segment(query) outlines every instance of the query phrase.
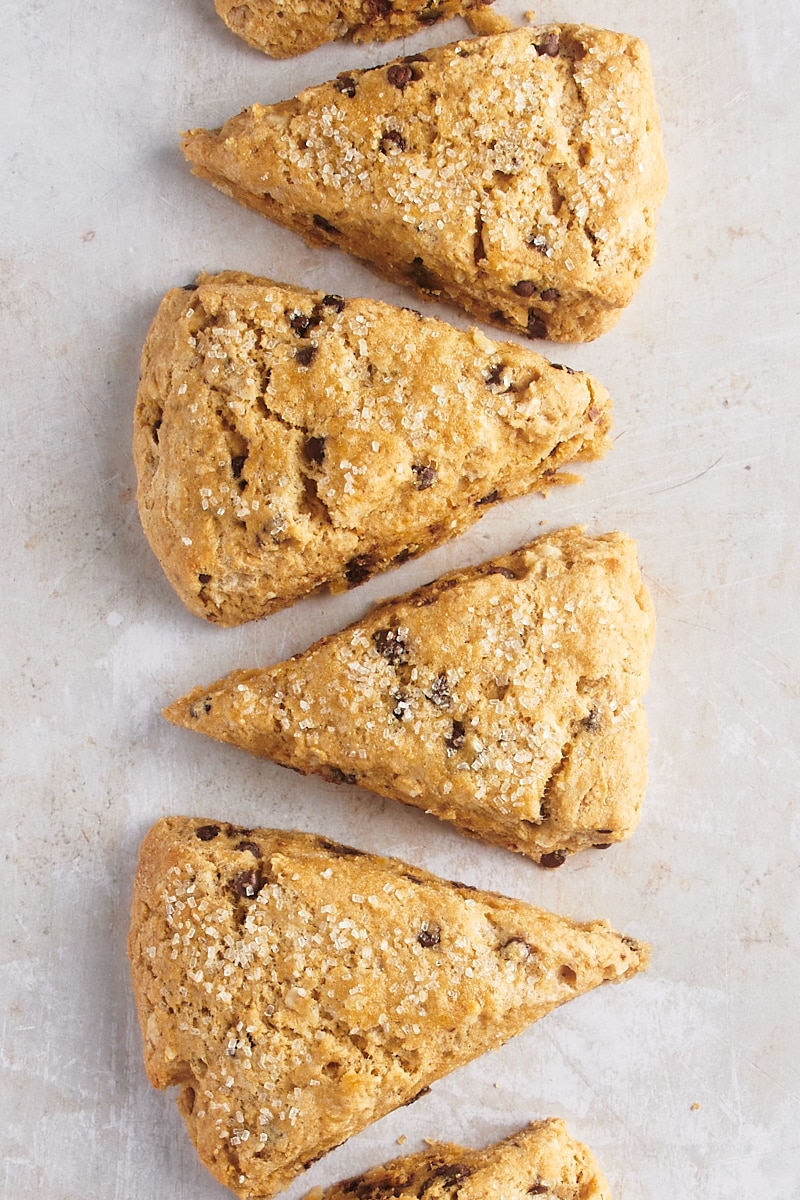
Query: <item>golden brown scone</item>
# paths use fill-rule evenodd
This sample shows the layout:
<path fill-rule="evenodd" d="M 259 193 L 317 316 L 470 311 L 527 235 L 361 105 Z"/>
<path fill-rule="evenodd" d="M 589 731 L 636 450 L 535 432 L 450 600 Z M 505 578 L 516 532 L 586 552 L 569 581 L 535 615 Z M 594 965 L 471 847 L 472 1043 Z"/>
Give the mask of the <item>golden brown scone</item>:
<path fill-rule="evenodd" d="M 273 1196 L 320 1156 L 389 1111 L 412 1101 L 442 1075 L 505 1042 L 555 1007 L 595 986 L 628 978 L 647 966 L 648 948 L 613 931 L 604 920 L 581 925 L 517 901 L 445 881 L 399 861 L 361 853 L 314 836 L 172 817 L 160 821 L 144 838 L 135 882 L 129 948 L 148 1076 L 155 1087 L 181 1086 L 178 1103 L 202 1162 L 221 1180 L 246 1200 Z"/>
<path fill-rule="evenodd" d="M 163 711 L 169 720 L 307 773 L 357 784 L 454 822 L 465 832 L 523 853 L 550 867 L 561 865 L 567 853 L 624 839 L 638 823 L 646 780 L 647 728 L 642 704 L 654 638 L 654 616 L 649 596 L 641 578 L 634 542 L 617 532 L 594 538 L 573 527 L 539 539 L 515 553 L 446 576 L 424 588 L 375 607 L 362 620 L 283 663 L 262 669 L 236 671 L 210 687 L 199 687 Z"/>
<path fill-rule="evenodd" d="M 552 1118 L 530 1124 L 527 1128 L 483 1150 L 478 1151 L 447 1143 L 430 1142 L 430 1150 L 402 1157 L 323 1190 L 310 1193 L 306 1200 L 451 1200 L 457 1192 L 458 1200 L 528 1200 L 532 1196 L 544 1196 L 554 1200 L 611 1200 L 610 1188 L 594 1156 L 588 1147 L 572 1138 L 563 1119 Z"/>
<path fill-rule="evenodd" d="M 458 16 L 466 16 L 491 4 L 494 0 L 315 0 L 311 3 L 306 0 L 215 0 L 216 11 L 232 31 L 253 46 L 276 58 L 284 58 L 306 52 L 326 43 L 349 35 L 356 42 L 382 41 L 409 36 L 442 20 Z"/>
<path fill-rule="evenodd" d="M 557 483 L 559 467 L 578 458 L 597 458 L 607 450 L 610 403 L 606 390 L 589 376 L 553 366 L 530 350 L 372 300 L 351 300 L 229 272 L 171 291 L 162 302 L 145 344 L 134 425 L 139 509 L 147 537 L 176 591 L 194 613 L 227 626 L 264 616 L 325 585 L 338 592 L 458 534 L 478 518 L 490 503 Z"/>
<path fill-rule="evenodd" d="M 389 279 L 413 286 L 421 295 L 446 298 L 480 318 L 534 338 L 587 341 L 613 326 L 654 255 L 655 212 L 666 190 L 666 176 L 648 50 L 637 38 L 584 26 L 550 25 L 458 42 L 370 70 L 350 72 L 282 103 L 249 107 L 217 130 L 196 129 L 184 135 L 183 149 L 195 172 L 244 204 L 290 228 L 315 245 L 334 244 L 368 262 Z"/>

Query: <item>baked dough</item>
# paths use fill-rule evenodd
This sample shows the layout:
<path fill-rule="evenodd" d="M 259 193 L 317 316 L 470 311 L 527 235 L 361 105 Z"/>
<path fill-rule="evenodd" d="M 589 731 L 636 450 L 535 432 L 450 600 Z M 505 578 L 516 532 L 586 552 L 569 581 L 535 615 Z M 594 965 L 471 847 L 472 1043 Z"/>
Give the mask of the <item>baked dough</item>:
<path fill-rule="evenodd" d="M 511 899 L 442 880 L 399 861 L 362 853 L 307 834 L 238 828 L 215 821 L 168 817 L 156 824 L 143 841 L 134 889 L 129 952 L 148 1075 L 154 1087 L 180 1086 L 178 1104 L 203 1164 L 244 1200 L 272 1197 L 318 1157 L 391 1110 L 416 1098 L 441 1076 L 506 1041 L 557 1006 L 598 985 L 631 977 L 647 965 L 648 948 L 619 934 L 602 921 L 579 924 Z"/>
<path fill-rule="evenodd" d="M 590 376 L 554 366 L 524 346 L 491 341 L 476 329 L 467 332 L 386 304 L 314 292 L 228 271 L 169 293 L 163 300 L 144 347 L 134 426 L 139 511 L 146 535 L 177 593 L 195 614 L 228 627 L 266 615 L 324 586 L 338 592 L 460 533 L 497 500 L 517 496 L 568 478 L 557 474 L 563 463 L 600 457 L 608 447 L 610 401 L 606 390 Z"/>
<path fill-rule="evenodd" d="M 306 0 L 215 0 L 216 11 L 229 28 L 251 45 L 276 58 L 283 58 L 306 52 L 326 43 L 349 35 L 356 42 L 381 41 L 410 36 L 444 19 L 460 16 L 477 19 L 478 25 L 486 21 L 487 8 L 494 0 L 314 0 L 310 3 Z"/>
<path fill-rule="evenodd" d="M 532 1123 L 526 1128 L 483 1150 L 478 1151 L 451 1144 L 431 1141 L 429 1150 L 397 1159 L 326 1189 L 309 1193 L 307 1200 L 452 1200 L 457 1193 L 458 1200 L 528 1200 L 532 1196 L 544 1196 L 554 1200 L 612 1200 L 609 1185 L 589 1148 L 572 1138 L 563 1120 L 552 1118 Z"/>
<path fill-rule="evenodd" d="M 196 129 L 184 135 L 183 149 L 195 172 L 247 206 L 301 234 L 311 245 L 335 245 L 370 263 L 381 275 L 414 288 L 420 295 L 450 300 L 482 320 L 534 338 L 585 342 L 610 329 L 632 297 L 654 254 L 655 214 L 667 186 L 648 50 L 639 39 L 582 25 L 549 25 L 458 42 L 369 70 L 349 72 L 278 104 L 251 106 L 217 130 Z"/>
<path fill-rule="evenodd" d="M 634 542 L 618 532 L 594 538 L 573 527 L 539 539 L 515 553 L 446 576 L 431 585 L 373 608 L 362 620 L 281 664 L 261 669 L 238 670 L 209 687 L 200 686 L 164 710 L 167 719 L 303 772 L 354 784 L 427 810 L 477 837 L 523 853 L 553 868 L 569 853 L 593 846 L 605 847 L 630 835 L 638 822 L 646 782 L 647 728 L 641 697 L 646 687 L 654 634 L 653 608 L 640 574 Z"/>

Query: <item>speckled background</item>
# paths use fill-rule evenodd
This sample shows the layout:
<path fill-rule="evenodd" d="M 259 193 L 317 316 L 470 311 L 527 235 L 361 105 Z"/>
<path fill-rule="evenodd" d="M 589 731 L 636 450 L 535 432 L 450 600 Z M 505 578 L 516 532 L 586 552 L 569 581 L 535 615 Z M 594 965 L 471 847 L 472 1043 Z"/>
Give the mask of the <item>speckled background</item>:
<path fill-rule="evenodd" d="M 619 1200 L 693 1196 L 716 1200 L 800 1195 L 800 1026 L 800 821 L 797 814 L 800 674 L 797 243 L 800 122 L 800 9 L 745 0 L 542 3 L 538 19 L 584 20 L 644 36 L 653 54 L 672 187 L 660 215 L 658 259 L 616 329 L 592 345 L 556 349 L 552 356 L 594 372 L 616 399 L 613 454 L 588 469 L 584 486 L 495 508 L 461 540 L 344 596 L 308 600 L 261 623 L 225 632 L 190 617 L 172 594 L 138 527 L 130 444 L 139 350 L 161 294 L 204 269 L 241 268 L 334 291 L 409 303 L 409 296 L 331 250 L 314 250 L 192 178 L 177 148 L 182 127 L 215 124 L 252 101 L 275 101 L 351 66 L 367 66 L 465 34 L 457 21 L 390 48 L 335 45 L 290 62 L 273 63 L 234 38 L 215 16 L 211 0 L 6 2 L 0 75 L 4 160 L 0 193 L 2 385 L 2 535 L 5 548 L 3 665 L 2 1196 L 15 1200 L 217 1200 L 227 1193 L 199 1166 L 172 1100 L 146 1083 L 123 946 L 137 843 L 151 822 L 167 811 L 313 830 L 582 918 L 600 915 L 655 946 L 648 974 L 574 1002 L 317 1163 L 287 1194 L 292 1199 L 354 1171 L 420 1145 L 427 1135 L 484 1145 L 538 1116 L 559 1115 L 595 1150 Z M 159 708 L 198 682 L 294 652 L 359 615 L 374 600 L 514 547 L 544 529 L 575 521 L 634 534 L 660 617 L 648 707 L 652 728 L 651 781 L 641 828 L 629 843 L 551 872 L 463 838 L 419 812 L 285 771 L 165 724 Z M 498 0 L 497 8 L 520 21 L 528 3 Z M 458 313 L 429 308 L 465 326 Z"/>

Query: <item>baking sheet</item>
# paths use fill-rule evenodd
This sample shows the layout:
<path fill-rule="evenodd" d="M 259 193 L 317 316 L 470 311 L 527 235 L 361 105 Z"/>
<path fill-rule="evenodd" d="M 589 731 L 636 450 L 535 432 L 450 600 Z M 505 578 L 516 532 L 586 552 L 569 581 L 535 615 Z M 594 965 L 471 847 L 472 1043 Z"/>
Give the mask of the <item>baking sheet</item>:
<path fill-rule="evenodd" d="M 205 269 L 240 268 L 333 291 L 418 303 L 334 250 L 314 250 L 191 177 L 176 146 L 182 127 L 217 124 L 249 102 L 278 100 L 336 73 L 465 35 L 457 21 L 391 47 L 335 45 L 286 63 L 271 62 L 230 35 L 207 0 L 40 4 L 6 0 L 1 72 L 4 172 L 0 187 L 3 437 L 0 445 L 6 601 L 2 647 L 4 843 L 2 957 L 3 1197 L 211 1200 L 227 1194 L 199 1165 L 172 1100 L 146 1084 L 123 947 L 138 840 L 160 814 L 178 812 L 315 831 L 584 919 L 600 915 L 655 947 L 650 972 L 619 988 L 605 988 L 551 1015 L 508 1046 L 439 1082 L 428 1096 L 383 1120 L 317 1164 L 286 1193 L 290 1199 L 401 1152 L 419 1149 L 425 1136 L 485 1145 L 536 1117 L 559 1114 L 597 1154 L 618 1199 L 800 1195 L 800 1045 L 796 998 L 800 985 L 798 516 L 798 186 L 800 9 L 742 0 L 542 3 L 537 19 L 584 21 L 643 35 L 653 55 L 671 183 L 660 217 L 658 258 L 616 329 L 591 346 L 555 347 L 551 356 L 595 373 L 615 397 L 614 453 L 586 470 L 584 485 L 494 508 L 462 539 L 344 596 L 315 598 L 243 630 L 221 631 L 190 617 L 172 594 L 143 538 L 136 513 L 130 435 L 140 347 L 162 293 Z M 641 828 L 631 841 L 602 855 L 576 857 L 555 873 L 466 839 L 417 811 L 291 773 L 166 725 L 158 711 L 170 699 L 235 667 L 275 661 L 355 618 L 372 603 L 569 522 L 634 534 L 660 624 L 650 692 L 651 779 Z M 499 0 L 496 9 L 521 22 L 527 3 Z M 429 311 L 467 325 L 457 313 L 431 305 Z"/>

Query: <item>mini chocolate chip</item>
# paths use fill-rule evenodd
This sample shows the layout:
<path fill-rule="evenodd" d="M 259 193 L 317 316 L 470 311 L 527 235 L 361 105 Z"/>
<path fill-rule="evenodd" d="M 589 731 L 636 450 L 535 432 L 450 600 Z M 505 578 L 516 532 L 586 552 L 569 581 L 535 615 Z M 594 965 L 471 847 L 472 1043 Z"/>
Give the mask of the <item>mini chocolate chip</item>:
<path fill-rule="evenodd" d="M 448 756 L 452 756 L 463 747 L 465 739 L 466 730 L 464 724 L 459 720 L 454 720 L 452 724 L 452 729 L 450 734 L 445 737 Z"/>
<path fill-rule="evenodd" d="M 572 368 L 566 365 L 559 363 L 553 362 L 550 364 L 553 369 L 564 371 L 569 374 L 572 375 L 576 374 L 576 371 Z"/>
<path fill-rule="evenodd" d="M 308 461 L 316 465 L 321 465 L 325 457 L 325 437 L 311 437 L 306 441 L 304 449 L 305 455 Z"/>
<path fill-rule="evenodd" d="M 430 692 L 426 694 L 427 698 L 438 708 L 443 709 L 449 708 L 452 702 L 452 698 L 448 682 L 446 673 L 442 672 L 435 677 L 432 683 Z"/>
<path fill-rule="evenodd" d="M 326 232 L 339 235 L 340 230 L 325 218 L 319 214 L 314 214 L 312 219 L 315 226 Z"/>
<path fill-rule="evenodd" d="M 412 464 L 412 471 L 415 476 L 415 485 L 416 489 L 421 491 L 430 488 L 438 480 L 438 472 L 432 465 Z"/>
<path fill-rule="evenodd" d="M 517 580 L 517 574 L 510 568 L 500 565 L 494 565 L 486 573 L 490 575 L 499 575 L 507 579 Z"/>
<path fill-rule="evenodd" d="M 611 847 L 613 843 L 607 842 L 605 843 L 593 843 L 592 848 L 601 850 L 605 850 Z"/>
<path fill-rule="evenodd" d="M 559 37 L 556 33 L 552 32 L 547 34 L 543 41 L 536 46 L 538 54 L 542 56 L 555 57 L 558 55 L 560 47 Z"/>
<path fill-rule="evenodd" d="M 534 282 L 530 280 L 521 280 L 513 286 L 512 290 L 519 296 L 523 298 L 528 298 L 536 292 L 536 286 Z"/>
<path fill-rule="evenodd" d="M 321 303 L 324 307 L 332 309 L 338 313 L 343 311 L 346 302 L 342 296 L 335 294 L 326 294 L 323 298 Z"/>
<path fill-rule="evenodd" d="M 528 246 L 536 250 L 545 257 L 553 257 L 553 252 L 545 236 L 538 233 L 533 233 L 528 241 Z"/>
<path fill-rule="evenodd" d="M 356 80 L 350 75 L 345 74 L 338 77 L 334 82 L 334 87 L 341 93 L 352 99 L 356 94 Z"/>
<path fill-rule="evenodd" d="M 392 710 L 392 715 L 399 720 L 403 720 L 406 714 L 410 710 L 411 702 L 406 692 L 398 691 L 393 694 L 394 706 Z"/>
<path fill-rule="evenodd" d="M 401 91 L 413 80 L 413 72 L 411 67 L 403 64 L 395 63 L 388 68 L 387 73 L 388 82 Z"/>
<path fill-rule="evenodd" d="M 596 732 L 601 727 L 601 716 L 598 709 L 592 707 L 586 717 L 581 720 L 580 724 L 589 732 Z"/>
<path fill-rule="evenodd" d="M 195 702 L 189 706 L 189 715 L 194 719 L 199 719 L 202 713 L 207 714 L 211 711 L 212 705 L 211 701 L 209 697 L 205 697 Z"/>
<path fill-rule="evenodd" d="M 507 365 L 501 362 L 493 365 L 485 378 L 486 385 L 490 387 L 496 386 L 503 383 L 503 374 Z"/>
<path fill-rule="evenodd" d="M 212 575 L 205 573 L 198 573 L 198 580 L 202 585 L 206 585 L 212 581 Z"/>
<path fill-rule="evenodd" d="M 542 300 L 549 302 L 557 301 L 560 297 L 560 292 L 555 288 L 545 288 L 540 294 Z"/>
<path fill-rule="evenodd" d="M 528 1189 L 528 1194 L 535 1195 L 545 1195 L 551 1192 L 548 1185 L 537 1179 Z"/>
<path fill-rule="evenodd" d="M 355 586 L 367 580 L 372 574 L 374 567 L 374 561 L 370 555 L 357 555 L 348 561 L 345 568 L 345 577 L 350 584 Z"/>
<path fill-rule="evenodd" d="M 481 506 L 491 504 L 497 501 L 499 494 L 496 488 L 494 490 L 475 502 L 475 506 Z"/>
<path fill-rule="evenodd" d="M 159 431 L 162 424 L 162 419 L 160 418 L 154 422 L 152 426 L 152 436 L 155 443 L 158 444 L 159 440 Z"/>
<path fill-rule="evenodd" d="M 261 849 L 255 842 L 248 840 L 242 840 L 236 845 L 235 850 L 242 852 L 248 852 L 259 858 L 261 857 Z"/>
<path fill-rule="evenodd" d="M 256 896 L 264 886 L 265 880 L 258 869 L 252 869 L 238 874 L 232 879 L 230 885 L 235 894 L 242 898 L 252 898 Z"/>
<path fill-rule="evenodd" d="M 400 132 L 396 130 L 388 130 L 383 133 L 379 143 L 380 149 L 384 154 L 399 153 L 406 149 L 406 145 L 405 140 Z"/>
<path fill-rule="evenodd" d="M 430 61 L 425 53 L 418 52 L 413 54 L 404 56 L 402 60 L 405 63 L 412 63 L 426 62 Z"/>
<path fill-rule="evenodd" d="M 441 928 L 437 923 L 429 921 L 423 921 L 417 937 L 418 943 L 425 948 L 432 948 L 440 943 L 441 935 Z"/>
<path fill-rule="evenodd" d="M 356 776 L 345 772 L 336 766 L 328 765 L 321 770 L 321 775 L 329 782 L 337 784 L 356 784 Z"/>
<path fill-rule="evenodd" d="M 403 637 L 397 629 L 385 628 L 374 631 L 372 639 L 379 654 L 383 657 L 392 665 L 400 665 L 408 662 L 407 646 Z"/>
<path fill-rule="evenodd" d="M 194 291 L 197 286 L 196 282 L 194 283 L 190 283 L 183 285 L 181 285 L 181 289 L 187 291 Z"/>
<path fill-rule="evenodd" d="M 231 458 L 231 469 L 233 477 L 238 480 L 240 479 L 247 455 L 236 455 Z"/>
<path fill-rule="evenodd" d="M 299 365 L 308 367 L 313 360 L 317 352 L 317 347 L 313 345 L 302 346 L 296 353 L 295 358 Z"/>
<path fill-rule="evenodd" d="M 301 336 L 305 335 L 311 323 L 311 319 L 309 315 L 299 311 L 294 311 L 289 318 L 289 324 L 292 331 Z"/>
<path fill-rule="evenodd" d="M 386 17 L 392 10 L 392 4 L 391 0 L 367 0 L 365 12 L 365 21 L 370 22 Z"/>
<path fill-rule="evenodd" d="M 557 850 L 543 855 L 539 861 L 542 867 L 550 869 L 561 867 L 566 860 L 567 855 L 565 851 Z"/>
<path fill-rule="evenodd" d="M 209 824 L 198 827 L 195 834 L 198 839 L 205 842 L 212 840 L 218 836 L 220 832 L 220 826 L 213 824 Z"/>
<path fill-rule="evenodd" d="M 472 1168 L 464 1164 L 443 1164 L 433 1170 L 419 1189 L 417 1195 L 421 1199 L 431 1187 L 438 1183 L 443 1190 L 450 1190 L 472 1174 Z"/>
<path fill-rule="evenodd" d="M 539 313 L 534 310 L 530 310 L 528 315 L 527 326 L 527 336 L 532 339 L 547 338 L 547 328 L 545 322 Z"/>
<path fill-rule="evenodd" d="M 412 282 L 420 289 L 427 292 L 438 292 L 440 289 L 439 281 L 436 276 L 426 265 L 420 256 L 416 256 L 410 265 L 409 276 Z"/>

